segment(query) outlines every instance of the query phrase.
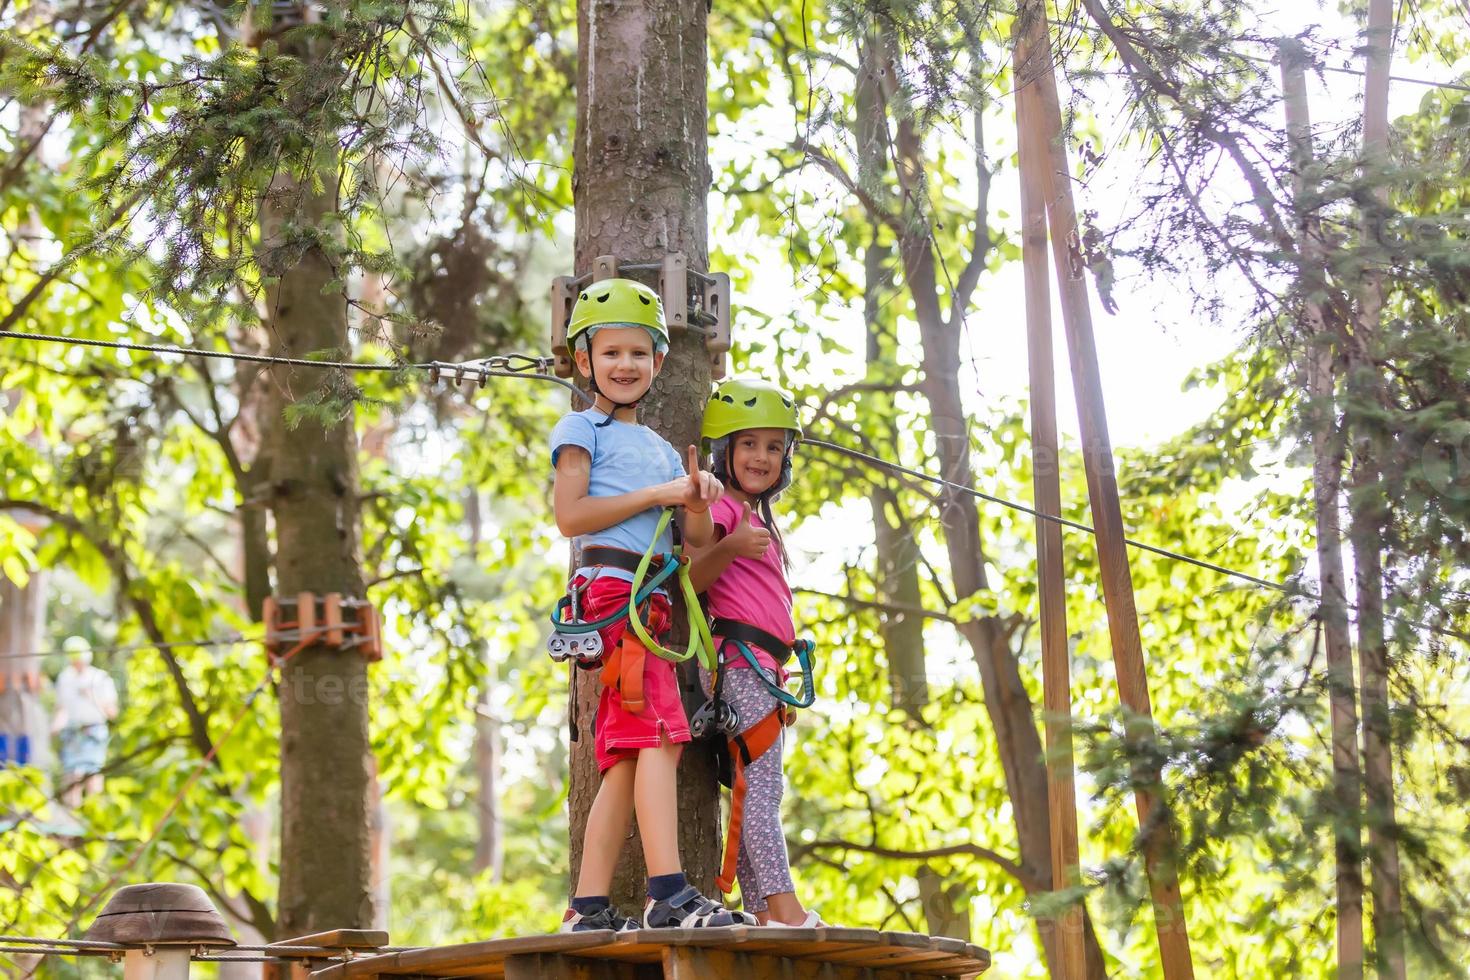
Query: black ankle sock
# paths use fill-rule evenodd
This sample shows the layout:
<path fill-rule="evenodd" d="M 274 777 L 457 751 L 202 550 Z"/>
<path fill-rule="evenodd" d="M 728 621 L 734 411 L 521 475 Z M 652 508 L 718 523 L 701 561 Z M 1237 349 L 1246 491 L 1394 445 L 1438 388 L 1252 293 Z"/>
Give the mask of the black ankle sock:
<path fill-rule="evenodd" d="M 647 893 L 649 897 L 659 901 L 669 899 L 687 886 L 687 879 L 683 872 L 648 877 Z"/>
<path fill-rule="evenodd" d="M 584 896 L 582 897 L 574 897 L 571 901 L 571 906 L 574 911 L 582 915 L 590 915 L 607 908 L 610 904 L 609 896 Z"/>

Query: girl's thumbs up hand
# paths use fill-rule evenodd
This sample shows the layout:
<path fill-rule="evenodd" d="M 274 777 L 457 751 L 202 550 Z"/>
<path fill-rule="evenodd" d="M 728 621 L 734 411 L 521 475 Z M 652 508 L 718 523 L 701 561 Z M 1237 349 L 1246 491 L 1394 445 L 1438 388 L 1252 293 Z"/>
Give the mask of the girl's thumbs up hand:
<path fill-rule="evenodd" d="M 737 525 L 728 536 L 731 546 L 739 557 L 758 559 L 764 556 L 771 543 L 771 534 L 766 528 L 757 526 L 753 520 L 750 504 L 744 502 L 740 519 Z"/>

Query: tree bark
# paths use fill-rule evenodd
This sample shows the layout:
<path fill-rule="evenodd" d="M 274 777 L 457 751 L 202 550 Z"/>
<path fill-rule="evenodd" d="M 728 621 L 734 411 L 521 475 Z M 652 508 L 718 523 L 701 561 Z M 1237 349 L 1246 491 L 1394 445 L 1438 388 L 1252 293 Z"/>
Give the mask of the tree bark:
<path fill-rule="evenodd" d="M 1336 929 L 1338 976 L 1344 980 L 1362 976 L 1363 956 L 1361 845 L 1361 781 L 1357 747 L 1357 709 L 1348 618 L 1340 521 L 1341 489 L 1345 450 L 1337 422 L 1335 339 L 1321 298 L 1327 290 L 1323 244 L 1316 219 L 1305 210 L 1312 195 L 1308 175 L 1313 155 L 1305 70 L 1305 53 L 1298 42 L 1287 42 L 1280 48 L 1288 137 L 1292 152 L 1302 280 L 1304 331 L 1308 343 L 1306 373 L 1312 423 L 1314 505 L 1321 598 L 1320 616 L 1326 645 L 1335 809 Z"/>
<path fill-rule="evenodd" d="M 708 270 L 707 199 L 711 178 L 707 147 L 707 9 L 704 4 L 672 0 L 579 0 L 577 122 L 574 180 L 576 274 L 590 272 L 597 255 L 615 255 L 622 264 L 658 262 L 669 252 L 683 252 L 691 269 Z M 652 389 L 640 407 L 640 418 L 680 451 L 696 443 L 712 374 L 701 336 L 679 330 Z M 679 840 L 684 869 L 692 884 L 712 892 L 721 848 L 713 755 L 704 745 L 691 745 L 684 753 L 679 776 Z M 598 680 L 592 672 L 577 671 L 576 690 L 583 731 L 572 752 L 569 804 L 572 882 L 579 873 L 586 817 L 598 786 L 590 722 L 595 713 Z M 613 886 L 612 899 L 628 908 L 642 907 L 645 871 L 636 832 L 626 845 Z M 687 698 L 699 699 L 692 663 L 681 668 Z"/>
<path fill-rule="evenodd" d="M 478 873 L 490 871 L 492 881 L 500 882 L 503 871 L 503 829 L 499 800 L 499 783 L 502 749 L 499 718 L 495 717 L 489 696 L 491 665 L 485 664 L 485 687 L 476 709 L 475 765 L 477 781 L 477 811 L 478 835 L 473 869 Z"/>
<path fill-rule="evenodd" d="M 1389 519 L 1380 470 L 1389 453 L 1377 410 L 1384 399 L 1383 379 L 1375 358 L 1384 300 L 1380 233 L 1390 202 L 1381 171 L 1388 163 L 1388 98 L 1394 24 L 1393 0 L 1369 0 L 1367 38 L 1368 51 L 1363 120 L 1363 177 L 1373 185 L 1362 228 L 1366 264 L 1354 342 L 1349 345 L 1349 408 L 1354 445 L 1350 506 L 1358 612 L 1358 652 L 1362 691 L 1364 780 L 1366 791 L 1375 962 L 1379 976 L 1401 980 L 1406 976 L 1389 710 L 1389 660 L 1385 636 L 1383 547 Z"/>
<path fill-rule="evenodd" d="M 366 660 L 354 650 L 312 644 L 285 663 L 278 691 L 281 719 L 281 828 L 278 939 L 338 928 L 370 928 L 374 920 L 371 847 L 372 770 L 369 738 Z M 264 448 L 269 462 L 269 499 L 275 522 L 277 593 L 289 597 L 305 591 L 364 598 L 360 553 L 357 440 L 350 406 L 345 418 L 328 425 L 310 414 L 289 425 L 285 411 L 326 379 L 317 369 L 276 370 L 267 381 Z M 338 208 L 335 140 L 330 140 L 315 164 L 322 192 L 312 190 L 311 175 L 280 174 L 260 202 L 261 264 L 280 276 L 267 286 L 268 333 L 271 355 L 300 357 L 319 350 L 346 350 L 349 346 L 347 308 L 342 296 L 328 285 L 336 278 L 330 258 L 315 242 L 300 250 L 300 231 L 325 228 Z M 331 57 L 330 45 L 319 40 L 308 43 L 299 29 L 281 38 L 280 53 L 303 59 Z"/>

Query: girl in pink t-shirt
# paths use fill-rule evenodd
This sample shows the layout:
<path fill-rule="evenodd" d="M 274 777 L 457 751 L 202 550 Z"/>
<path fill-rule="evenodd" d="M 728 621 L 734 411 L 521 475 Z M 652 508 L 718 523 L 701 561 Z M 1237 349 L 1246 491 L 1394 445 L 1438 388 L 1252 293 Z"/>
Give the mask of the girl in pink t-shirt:
<path fill-rule="evenodd" d="M 709 719 L 718 737 L 731 736 L 734 793 L 724 866 L 718 882 L 722 891 L 730 892 L 732 872 L 739 880 L 743 906 L 763 924 L 811 927 L 822 923 L 816 913 L 807 911 L 796 897 L 780 817 L 784 784 L 782 761 L 785 726 L 791 722 L 790 699 L 777 696 L 786 679 L 786 663 L 797 643 L 792 616 L 792 593 L 786 579 L 786 556 L 770 504 L 789 483 L 795 444 L 802 434 L 793 399 L 781 388 L 759 379 L 731 379 L 717 386 L 708 405 L 702 430 L 713 457 L 712 471 L 726 488 L 726 495 L 710 508 L 716 542 L 695 552 L 690 574 L 695 589 L 705 594 L 717 651 L 721 651 L 720 679 L 702 675 L 714 711 L 722 700 L 734 711 Z"/>

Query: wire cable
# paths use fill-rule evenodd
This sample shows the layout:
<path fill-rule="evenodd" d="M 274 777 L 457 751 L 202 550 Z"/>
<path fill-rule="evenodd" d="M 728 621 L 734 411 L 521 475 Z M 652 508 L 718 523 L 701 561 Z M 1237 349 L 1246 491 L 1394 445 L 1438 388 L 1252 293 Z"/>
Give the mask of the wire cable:
<path fill-rule="evenodd" d="M 1450 82 L 1437 82 L 1409 76 L 1392 75 L 1388 78 L 1392 81 L 1444 90 L 1470 93 L 1470 85 Z M 1322 71 L 1361 77 L 1367 76 L 1365 70 L 1339 66 L 1319 64 L 1312 66 Z M 1235 54 L 1245 60 L 1266 64 L 1276 64 L 1273 58 L 1247 54 L 1236 50 Z"/>
<path fill-rule="evenodd" d="M 397 365 L 375 363 L 324 361 L 202 350 L 164 345 L 146 345 L 0 330 L 0 338 L 21 339 L 157 353 L 204 356 L 298 366 L 381 371 L 428 370 L 432 384 L 442 378 L 457 384 L 468 381 L 484 385 L 490 377 L 529 377 L 556 383 L 591 402 L 591 396 L 570 382 L 546 373 L 550 359 L 521 354 L 500 355 L 466 363 L 431 362 Z M 995 496 L 836 444 L 810 439 L 804 441 L 809 445 L 841 453 L 874 465 L 936 484 L 1070 528 L 1096 535 L 1094 527 L 1054 515 L 1044 514 L 1028 506 Z M 1127 546 L 1293 596 L 1321 602 L 1320 596 L 1308 590 L 1254 576 L 1244 572 L 1125 537 Z M 1417 624 L 1389 614 L 1387 618 L 1445 636 L 1470 641 L 1470 635 L 1426 624 Z M 0 655 L 12 658 L 28 654 Z"/>
<path fill-rule="evenodd" d="M 559 385 L 590 402 L 592 398 L 571 382 L 551 374 L 552 359 L 517 353 L 497 355 L 466 362 L 404 362 L 400 363 L 362 362 L 301 358 L 183 347 L 175 345 L 147 344 L 5 330 L 0 332 L 0 338 L 127 351 L 160 355 L 192 356 L 261 364 L 368 372 L 429 371 L 431 383 L 443 377 L 453 379 L 456 383 L 468 380 L 483 387 L 490 377 L 517 378 L 540 380 Z"/>
<path fill-rule="evenodd" d="M 98 646 L 89 646 L 88 651 L 94 654 L 128 654 L 150 650 L 159 650 L 186 647 L 209 648 L 248 644 L 262 641 L 262 637 L 249 637 L 242 634 L 210 639 L 156 643 L 145 643 L 123 646 L 104 647 Z M 71 653 L 62 649 L 47 650 L 13 653 L 0 653 L 0 660 L 13 659 L 42 658 L 55 656 L 70 657 Z"/>
<path fill-rule="evenodd" d="M 1470 93 L 1470 84 L 1451 82 L 1440 82 L 1417 77 L 1390 74 L 1390 80 L 1403 83 L 1444 90 Z M 1107 33 L 1099 27 L 1048 19 L 1048 25 L 1063 31 L 1089 34 L 1101 38 L 1107 38 Z M 1361 77 L 1367 76 L 1365 70 L 1324 64 L 1313 64 L 1314 68 L 1322 71 Z M 1266 64 L 1276 64 L 1273 58 L 1249 54 L 1237 49 L 1229 49 L 1230 53 L 1245 60 Z M 1269 47 L 1271 42 L 1251 37 L 1234 37 L 1233 41 L 1258 43 Z M 1324 56 L 1338 49 L 1319 45 L 1316 53 Z M 1304 43 L 1306 39 L 1296 38 Z"/>
<path fill-rule="evenodd" d="M 39 937 L 0 935 L 0 942 L 16 945 L 38 945 L 84 949 L 91 949 L 108 952 L 119 951 L 126 951 L 129 947 L 125 945 L 100 941 L 84 940 L 51 939 Z"/>
<path fill-rule="evenodd" d="M 1050 522 L 1095 536 L 1097 530 L 1090 525 L 1058 516 L 1043 513 L 1030 506 L 1000 497 L 850 448 L 816 439 L 802 439 L 803 444 L 845 455 L 870 465 L 934 484 Z M 1293 597 L 1321 603 L 1323 597 L 1307 589 L 1258 577 L 1235 569 L 1125 537 L 1124 542 L 1127 546 L 1198 567 Z M 1416 623 L 1404 617 L 1385 612 L 1385 618 L 1447 637 L 1470 641 L 1470 635 L 1434 625 Z M 1358 611 L 1359 605 L 1347 604 L 1346 609 Z"/>

